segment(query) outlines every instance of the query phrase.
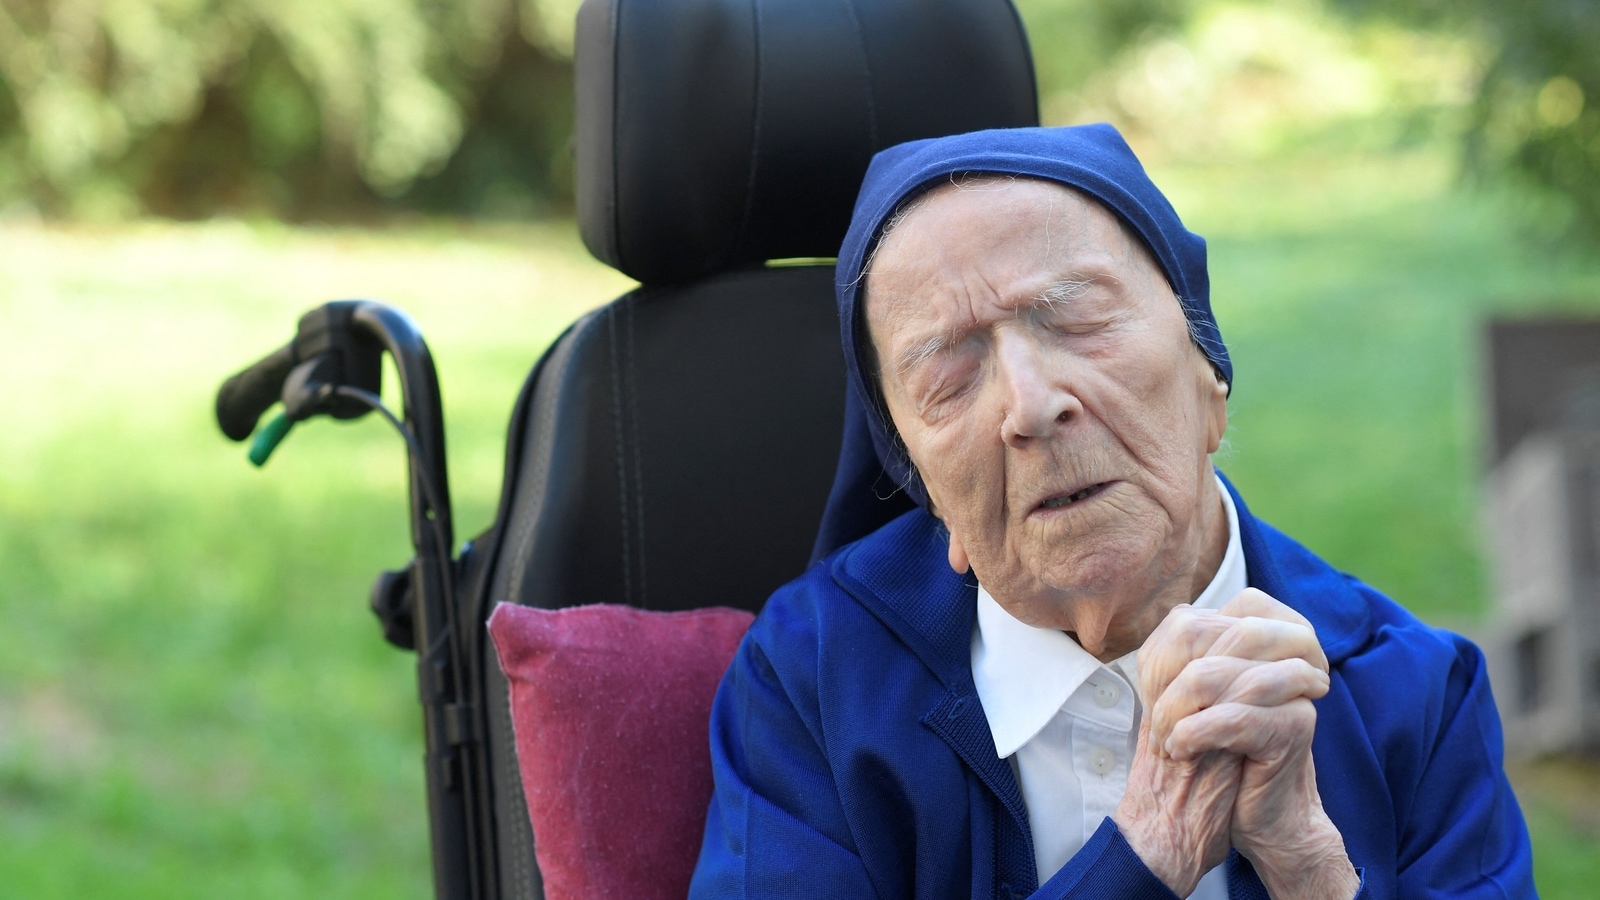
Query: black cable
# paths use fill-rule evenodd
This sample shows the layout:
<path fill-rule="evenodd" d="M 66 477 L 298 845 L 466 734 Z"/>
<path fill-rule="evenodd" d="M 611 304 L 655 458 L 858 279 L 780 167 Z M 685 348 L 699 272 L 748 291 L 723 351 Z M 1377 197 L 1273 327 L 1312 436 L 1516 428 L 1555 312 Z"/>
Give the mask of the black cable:
<path fill-rule="evenodd" d="M 438 654 L 441 644 L 450 643 L 451 672 L 456 701 L 461 702 L 466 688 L 464 667 L 467 663 L 462 646 L 453 583 L 453 557 L 439 517 L 445 512 L 439 501 L 440 493 L 420 444 L 412 430 L 391 411 L 376 393 L 349 386 L 333 387 L 332 394 L 362 403 L 382 415 L 403 437 L 413 458 L 425 499 L 434 514 L 430 519 L 431 530 L 445 568 L 440 574 L 447 625 L 430 647 L 417 646 L 418 656 L 427 659 Z M 482 771 L 473 774 L 469 753 L 463 748 L 459 757 L 463 775 L 470 783 L 459 787 L 466 817 L 482 816 L 475 809 L 476 804 L 469 785 L 474 782 L 481 792 L 484 785 Z M 475 831 L 469 826 L 466 831 L 469 854 L 477 858 L 482 853 Z M 476 882 L 479 876 L 469 869 L 469 881 Z"/>
<path fill-rule="evenodd" d="M 432 478 L 432 472 L 418 440 L 412 430 L 385 405 L 379 395 L 363 389 L 343 385 L 332 388 L 334 395 L 364 404 L 384 417 L 403 437 L 416 464 L 415 468 L 425 500 L 433 514 L 429 519 L 432 534 L 445 569 L 440 573 L 445 604 L 453 630 L 457 609 L 453 592 L 451 565 L 453 558 L 452 549 L 444 534 L 440 517 L 445 512 L 439 501 L 440 493 Z"/>

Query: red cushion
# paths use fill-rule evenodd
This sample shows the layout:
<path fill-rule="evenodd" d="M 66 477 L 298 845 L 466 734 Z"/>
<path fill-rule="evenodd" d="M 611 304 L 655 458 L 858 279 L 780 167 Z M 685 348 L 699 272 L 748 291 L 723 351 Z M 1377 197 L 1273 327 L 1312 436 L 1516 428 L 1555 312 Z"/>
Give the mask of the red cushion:
<path fill-rule="evenodd" d="M 708 739 L 710 710 L 717 686 L 753 616 L 748 612 L 720 608 L 662 613 L 609 604 L 546 610 L 501 603 L 490 618 L 489 629 L 508 680 L 517 753 L 547 900 L 605 898 L 683 900 L 698 854 L 712 787 Z"/>

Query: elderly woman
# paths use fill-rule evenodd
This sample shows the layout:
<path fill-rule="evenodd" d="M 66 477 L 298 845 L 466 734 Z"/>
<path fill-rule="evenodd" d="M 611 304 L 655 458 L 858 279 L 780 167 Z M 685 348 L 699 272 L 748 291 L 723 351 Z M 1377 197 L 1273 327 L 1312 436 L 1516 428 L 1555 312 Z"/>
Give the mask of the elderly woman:
<path fill-rule="evenodd" d="M 885 484 L 905 489 L 920 508 L 832 554 L 771 599 L 742 646 L 715 701 L 712 733 L 716 789 L 692 896 L 710 898 L 1515 897 L 1533 896 L 1527 833 L 1502 770 L 1499 724 L 1479 652 L 1465 640 L 1431 628 L 1254 517 L 1210 462 L 1225 432 L 1232 366 L 1211 311 L 1203 240 L 1189 232 L 1111 127 L 983 132 L 903 145 L 880 154 L 868 172 L 839 262 L 839 307 L 855 411 L 828 520 L 845 522 Z"/>

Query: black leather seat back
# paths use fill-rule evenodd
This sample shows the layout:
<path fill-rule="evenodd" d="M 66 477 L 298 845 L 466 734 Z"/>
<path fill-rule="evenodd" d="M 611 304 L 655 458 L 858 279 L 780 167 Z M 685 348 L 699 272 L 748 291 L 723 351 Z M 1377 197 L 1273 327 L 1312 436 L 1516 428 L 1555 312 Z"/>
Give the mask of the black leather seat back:
<path fill-rule="evenodd" d="M 754 610 L 771 590 L 803 569 L 832 479 L 840 433 L 844 372 L 833 307 L 819 300 L 832 295 L 831 267 L 740 270 L 683 286 L 639 289 L 582 319 L 556 344 L 535 386 L 516 490 L 494 579 L 494 597 L 543 608 L 604 601 L 660 610 L 730 605 Z"/>
<path fill-rule="evenodd" d="M 845 382 L 830 263 L 767 266 L 767 260 L 835 255 L 861 178 L 874 151 L 904 140 L 985 128 L 1036 124 L 1037 106 L 1025 35 L 1009 0 L 585 0 L 576 44 L 578 213 L 584 239 L 596 256 L 642 282 L 643 286 L 580 320 L 548 351 L 531 376 L 511 422 L 505 490 L 495 526 L 474 551 L 487 568 L 481 612 L 502 601 L 541 607 L 610 602 L 662 610 L 721 605 L 753 609 L 806 566 L 838 461 Z M 541 896 L 514 753 L 503 678 L 489 653 L 479 674 L 487 707 L 499 897 Z M 905 508 L 903 499 L 886 505 L 885 518 Z"/>

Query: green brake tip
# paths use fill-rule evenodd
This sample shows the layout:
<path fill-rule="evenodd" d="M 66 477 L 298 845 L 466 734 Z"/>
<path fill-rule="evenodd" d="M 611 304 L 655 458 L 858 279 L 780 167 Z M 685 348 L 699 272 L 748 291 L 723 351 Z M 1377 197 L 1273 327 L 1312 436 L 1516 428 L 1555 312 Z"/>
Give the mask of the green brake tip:
<path fill-rule="evenodd" d="M 281 412 L 258 432 L 249 450 L 248 459 L 257 467 L 263 467 L 276 448 L 280 444 L 294 424 L 285 413 Z"/>

